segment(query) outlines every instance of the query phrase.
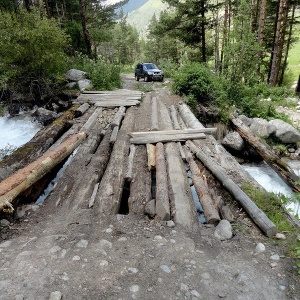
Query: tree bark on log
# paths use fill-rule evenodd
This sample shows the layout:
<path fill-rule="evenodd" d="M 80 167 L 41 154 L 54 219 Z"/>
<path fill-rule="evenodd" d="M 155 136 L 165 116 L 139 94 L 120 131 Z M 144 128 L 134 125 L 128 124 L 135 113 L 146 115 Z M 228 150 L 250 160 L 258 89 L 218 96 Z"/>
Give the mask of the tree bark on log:
<path fill-rule="evenodd" d="M 136 149 L 134 145 L 130 145 L 130 152 L 128 158 L 128 163 L 127 170 L 125 178 L 125 180 L 131 182 L 132 180 L 133 167 L 135 154 Z"/>
<path fill-rule="evenodd" d="M 120 208 L 121 200 L 125 179 L 125 174 L 127 166 L 127 161 L 129 150 L 129 139 L 128 132 L 132 131 L 134 123 L 134 108 L 128 109 L 121 127 L 119 137 L 114 145 L 110 160 L 106 169 L 103 177 L 101 181 L 95 201 L 94 206 L 95 213 L 99 216 L 102 221 L 108 218 L 113 214 L 117 214 Z"/>
<path fill-rule="evenodd" d="M 213 174 L 222 184 L 229 192 L 240 204 L 245 210 L 262 231 L 269 237 L 271 237 L 275 235 L 277 231 L 276 227 L 270 220 L 242 190 L 227 176 L 219 165 L 218 165 L 201 150 L 197 147 L 190 141 L 188 141 L 187 145 L 191 150 L 202 162 Z"/>
<path fill-rule="evenodd" d="M 0 210 L 12 209 L 11 204 L 16 197 L 27 189 L 35 183 L 51 170 L 55 166 L 65 159 L 86 137 L 86 133 L 81 132 L 72 136 L 71 136 L 61 144 L 55 149 L 46 153 L 35 161 L 24 168 L 20 170 L 10 177 L 0 183 Z"/>
<path fill-rule="evenodd" d="M 175 106 L 173 105 L 171 105 L 170 108 L 171 119 L 173 124 L 173 128 L 176 130 L 181 130 L 180 124 L 179 124 L 177 116 L 177 112 Z"/>
<path fill-rule="evenodd" d="M 158 219 L 168 221 L 166 220 L 170 220 L 170 208 L 168 188 L 168 180 L 166 164 L 165 158 L 164 145 L 161 143 L 157 143 L 156 148 L 156 215 Z"/>
<path fill-rule="evenodd" d="M 232 117 L 231 120 L 236 130 L 258 153 L 275 172 L 280 175 L 287 184 L 296 192 L 300 192 L 300 186 L 296 182 L 300 179 L 289 166 L 289 165 L 281 160 L 280 157 L 273 152 L 270 146 L 263 142 L 258 136 L 254 135 L 248 127 L 238 118 Z"/>
<path fill-rule="evenodd" d="M 46 127 L 40 130 L 30 141 L 19 148 L 13 153 L 3 159 L 0 163 L 0 181 L 4 180 L 18 169 L 22 168 L 32 162 L 38 157 L 44 153 L 61 135 L 71 127 L 70 121 L 75 117 L 75 111 L 78 107 L 78 105 L 74 105 L 62 115 Z"/>
<path fill-rule="evenodd" d="M 87 103 L 85 103 L 83 104 L 75 110 L 75 116 L 76 118 L 81 116 L 87 112 L 87 111 L 90 107 L 91 106 Z"/>
<path fill-rule="evenodd" d="M 119 129 L 118 127 L 114 127 L 112 132 L 110 140 L 110 144 L 112 145 L 116 142 L 119 130 Z"/>
<path fill-rule="evenodd" d="M 121 106 L 118 111 L 115 115 L 112 122 L 111 121 L 111 126 L 112 128 L 117 127 L 119 127 L 124 116 L 126 111 L 126 108 L 123 106 Z"/>
<path fill-rule="evenodd" d="M 190 152 L 186 149 L 186 156 L 191 170 L 193 183 L 203 210 L 205 216 L 208 224 L 218 224 L 220 220 L 220 217 L 212 199 L 207 186 L 196 163 L 193 158 Z"/>
<path fill-rule="evenodd" d="M 156 131 L 158 131 L 159 127 L 158 122 L 158 110 L 157 101 L 156 97 L 152 97 L 151 102 L 151 130 Z"/>
<path fill-rule="evenodd" d="M 132 178 L 130 186 L 130 194 L 128 202 L 129 213 L 140 214 L 144 214 L 144 209 L 147 202 L 151 200 L 151 172 L 148 171 L 147 162 L 147 154 L 146 147 L 143 145 L 139 146 L 136 146 L 135 157 L 134 161 L 133 166 Z"/>

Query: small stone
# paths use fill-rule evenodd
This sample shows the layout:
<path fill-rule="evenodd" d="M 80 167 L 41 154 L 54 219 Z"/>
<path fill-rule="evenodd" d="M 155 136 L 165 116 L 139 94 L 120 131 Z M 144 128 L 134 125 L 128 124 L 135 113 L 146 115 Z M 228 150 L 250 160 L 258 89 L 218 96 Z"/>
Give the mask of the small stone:
<path fill-rule="evenodd" d="M 134 274 L 138 273 L 138 269 L 134 268 L 128 268 L 128 270 L 129 272 Z"/>
<path fill-rule="evenodd" d="M 39 210 L 40 206 L 35 204 L 31 205 L 31 207 L 32 211 L 37 212 L 35 211 Z"/>
<path fill-rule="evenodd" d="M 79 241 L 76 245 L 77 247 L 82 248 L 86 248 L 88 245 L 88 241 L 83 239 Z"/>
<path fill-rule="evenodd" d="M 71 259 L 74 261 L 79 261 L 80 260 L 80 256 L 75 256 Z"/>
<path fill-rule="evenodd" d="M 99 265 L 103 267 L 108 266 L 108 261 L 104 260 L 103 259 L 100 263 L 101 264 Z"/>
<path fill-rule="evenodd" d="M 166 225 L 170 228 L 174 228 L 175 227 L 175 223 L 171 220 L 167 221 L 166 220 Z"/>
<path fill-rule="evenodd" d="M 155 216 L 156 212 L 156 204 L 154 199 L 150 200 L 145 206 L 144 213 L 150 217 L 153 218 Z"/>
<path fill-rule="evenodd" d="M 56 292 L 52 292 L 49 298 L 49 300 L 60 300 L 62 297 L 62 293 L 59 291 L 54 291 Z"/>
<path fill-rule="evenodd" d="M 280 259 L 279 255 L 277 254 L 275 254 L 271 256 L 270 259 L 275 261 L 279 261 Z"/>
<path fill-rule="evenodd" d="M 112 248 L 112 243 L 107 240 L 103 239 L 101 240 L 100 240 L 99 244 L 101 249 L 108 250 Z"/>
<path fill-rule="evenodd" d="M 162 240 L 162 237 L 158 235 L 153 238 L 156 240 Z"/>
<path fill-rule="evenodd" d="M 10 246 L 12 242 L 13 241 L 6 241 L 0 244 L 0 248 L 6 248 Z"/>
<path fill-rule="evenodd" d="M 219 298 L 225 298 L 228 296 L 223 292 L 221 292 L 218 294 Z"/>
<path fill-rule="evenodd" d="M 112 233 L 113 231 L 113 229 L 111 228 L 109 228 L 104 231 L 107 233 Z"/>
<path fill-rule="evenodd" d="M 245 285 L 245 282 L 249 279 L 246 275 L 242 274 L 239 274 L 236 279 L 237 279 L 238 284 L 243 285 Z"/>
<path fill-rule="evenodd" d="M 128 240 L 127 239 L 126 237 L 122 237 L 117 240 L 121 242 Z"/>
<path fill-rule="evenodd" d="M 161 265 L 160 267 L 163 271 L 167 273 L 171 273 L 171 269 L 166 265 Z"/>
<path fill-rule="evenodd" d="M 181 284 L 180 290 L 181 289 L 183 291 L 188 291 L 189 289 L 189 288 L 186 284 L 182 283 Z"/>
<path fill-rule="evenodd" d="M 286 239 L 286 236 L 284 234 L 280 233 L 276 233 L 275 238 L 280 239 Z"/>
<path fill-rule="evenodd" d="M 281 291 L 285 291 L 286 289 L 286 287 L 281 285 L 280 284 L 279 288 Z"/>
<path fill-rule="evenodd" d="M 287 287 L 288 285 L 288 284 L 285 280 L 281 279 L 277 281 L 279 282 L 278 283 L 282 286 L 283 286 Z"/>
<path fill-rule="evenodd" d="M 9 221 L 5 219 L 1 219 L 0 222 L 0 226 L 5 227 L 9 226 L 10 224 L 10 222 Z"/>
<path fill-rule="evenodd" d="M 195 290 L 192 290 L 191 292 L 192 296 L 197 297 L 195 298 L 200 298 L 201 297 L 199 293 Z"/>
<path fill-rule="evenodd" d="M 134 285 L 130 287 L 130 291 L 133 293 L 134 293 L 138 292 L 140 288 L 139 287 L 138 285 Z"/>
<path fill-rule="evenodd" d="M 207 280 L 209 280 L 211 277 L 209 273 L 205 272 L 206 273 L 201 274 L 202 279 Z"/>
<path fill-rule="evenodd" d="M 271 268 L 275 268 L 277 265 L 277 263 L 275 262 L 271 262 L 270 264 Z"/>
<path fill-rule="evenodd" d="M 232 233 L 232 227 L 229 221 L 225 220 L 221 220 L 217 226 L 216 227 L 214 234 L 215 237 L 221 240 L 226 240 L 231 239 L 233 234 Z"/>
<path fill-rule="evenodd" d="M 58 252 L 62 249 L 60 246 L 53 246 L 49 251 L 49 253 L 53 253 L 51 254 Z"/>
<path fill-rule="evenodd" d="M 265 251 L 266 249 L 264 244 L 260 243 L 258 243 L 255 249 L 256 254 L 257 253 L 261 253 Z"/>

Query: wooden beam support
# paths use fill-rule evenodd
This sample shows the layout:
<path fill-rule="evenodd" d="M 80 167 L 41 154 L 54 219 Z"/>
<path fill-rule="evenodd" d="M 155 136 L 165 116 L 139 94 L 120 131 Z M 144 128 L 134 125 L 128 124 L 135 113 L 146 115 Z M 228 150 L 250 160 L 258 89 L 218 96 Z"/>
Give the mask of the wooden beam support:
<path fill-rule="evenodd" d="M 158 110 L 157 101 L 156 97 L 152 97 L 151 102 L 151 130 L 156 131 L 158 131 L 159 127 L 158 122 Z"/>

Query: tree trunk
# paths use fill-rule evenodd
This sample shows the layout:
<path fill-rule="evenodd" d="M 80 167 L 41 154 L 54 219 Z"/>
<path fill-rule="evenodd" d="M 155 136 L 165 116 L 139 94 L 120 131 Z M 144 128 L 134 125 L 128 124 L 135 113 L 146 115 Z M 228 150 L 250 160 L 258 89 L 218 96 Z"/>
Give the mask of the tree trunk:
<path fill-rule="evenodd" d="M 300 192 L 300 187 L 297 183 L 298 177 L 290 167 L 277 156 L 267 144 L 262 141 L 259 137 L 254 135 L 248 127 L 238 118 L 232 117 L 231 120 L 236 130 L 258 153 L 275 172 L 280 175 L 287 184 L 296 192 Z"/>
<path fill-rule="evenodd" d="M 260 46 L 262 48 L 264 44 L 265 28 L 266 14 L 267 0 L 262 0 L 261 3 L 260 14 L 258 28 L 258 37 L 257 39 L 258 43 Z M 263 58 L 263 52 L 261 48 L 258 53 L 258 56 L 260 60 L 261 62 Z M 258 73 L 260 76 L 260 65 L 259 63 L 258 69 Z"/>
<path fill-rule="evenodd" d="M 193 142 L 188 141 L 187 144 L 191 150 L 202 162 L 213 174 L 239 203 L 245 210 L 262 231 L 269 237 L 271 237 L 275 235 L 277 231 L 276 227 L 269 219 L 253 202 L 224 172 L 220 166 L 215 163 L 212 159 L 201 150 L 192 143 Z"/>
<path fill-rule="evenodd" d="M 206 1 L 205 0 L 201 0 L 201 44 L 202 62 L 204 62 L 205 64 L 206 60 L 206 26 L 205 13 L 206 9 L 205 5 Z"/>
<path fill-rule="evenodd" d="M 82 27 L 82 30 L 85 42 L 87 54 L 90 59 L 92 59 L 92 48 L 90 36 L 87 26 L 87 20 L 86 9 L 87 3 L 86 5 L 86 0 L 79 0 L 80 15 Z"/>
<path fill-rule="evenodd" d="M 223 35 L 221 49 L 221 70 L 222 70 L 224 66 L 223 67 L 224 61 L 224 49 L 226 44 L 228 31 L 228 5 L 226 2 L 224 12 L 223 33 Z"/>
<path fill-rule="evenodd" d="M 46 153 L 35 161 L 24 168 L 20 170 L 10 177 L 0 183 L 0 210 L 9 210 L 12 208 L 11 204 L 15 198 L 23 192 L 30 187 L 40 179 L 52 169 L 66 158 L 87 136 L 85 132 L 81 132 L 71 136 L 61 144 L 57 148 Z"/>

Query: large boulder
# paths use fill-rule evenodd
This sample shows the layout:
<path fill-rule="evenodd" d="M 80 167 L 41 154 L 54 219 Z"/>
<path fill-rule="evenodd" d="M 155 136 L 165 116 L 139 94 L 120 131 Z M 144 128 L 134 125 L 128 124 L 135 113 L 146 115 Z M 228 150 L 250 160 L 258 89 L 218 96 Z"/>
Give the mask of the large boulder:
<path fill-rule="evenodd" d="M 239 115 L 239 119 L 247 126 L 250 126 L 252 124 L 253 120 L 250 118 L 244 115 Z"/>
<path fill-rule="evenodd" d="M 86 75 L 86 72 L 79 70 L 75 69 L 71 69 L 66 72 L 65 77 L 70 81 L 75 81 L 84 80 Z"/>
<path fill-rule="evenodd" d="M 271 135 L 275 133 L 276 129 L 276 127 L 272 124 L 267 121 L 267 120 L 260 118 L 253 118 L 253 120 L 250 126 L 251 131 L 256 135 L 260 137 L 267 138 Z"/>
<path fill-rule="evenodd" d="M 276 127 L 275 136 L 281 143 L 286 144 L 292 143 L 296 143 L 300 141 L 300 132 L 291 125 L 279 119 L 275 119 L 268 122 Z"/>
<path fill-rule="evenodd" d="M 44 125 L 44 126 L 49 124 L 58 117 L 58 114 L 55 112 L 48 110 L 44 108 L 39 108 L 31 115 L 37 118 L 38 122 L 39 122 Z"/>
<path fill-rule="evenodd" d="M 78 82 L 78 86 L 80 91 L 83 91 L 87 88 L 91 86 L 91 81 L 87 79 L 83 79 L 85 80 L 79 80 Z"/>
<path fill-rule="evenodd" d="M 228 134 L 227 134 L 222 141 L 222 144 L 226 149 L 236 151 L 238 152 L 243 151 L 244 146 L 244 142 L 241 136 L 236 132 L 232 132 Z"/>

